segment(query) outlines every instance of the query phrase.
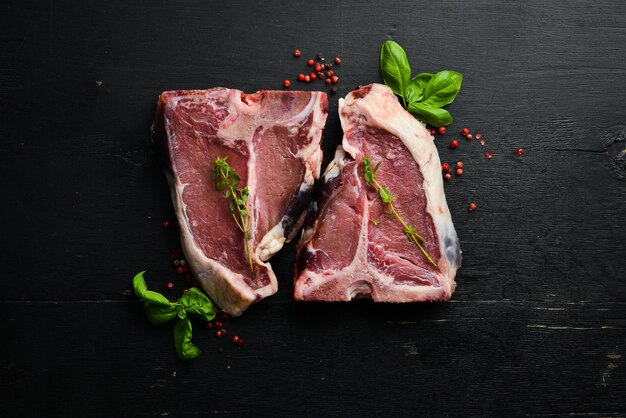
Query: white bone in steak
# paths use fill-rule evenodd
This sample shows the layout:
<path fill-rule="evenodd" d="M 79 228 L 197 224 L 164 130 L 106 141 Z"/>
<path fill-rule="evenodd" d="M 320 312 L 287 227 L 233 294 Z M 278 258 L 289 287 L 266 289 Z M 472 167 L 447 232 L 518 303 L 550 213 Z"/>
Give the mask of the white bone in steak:
<path fill-rule="evenodd" d="M 166 91 L 159 97 L 153 132 L 154 141 L 161 149 L 173 201 L 180 227 L 182 247 L 193 273 L 212 300 L 231 315 L 239 315 L 252 303 L 275 293 L 277 289 L 276 277 L 267 260 L 295 235 L 301 224 L 304 211 L 308 206 L 314 181 L 319 177 L 322 154 L 320 146 L 322 130 L 327 116 L 327 96 L 320 92 L 263 91 L 247 95 L 237 89 L 215 88 L 210 90 Z M 254 272 L 250 269 L 243 235 L 227 210 L 227 201 L 222 191 L 217 191 L 211 177 L 211 170 L 216 157 L 228 156 L 228 161 L 251 191 L 247 203 L 251 216 L 251 244 Z"/>
<path fill-rule="evenodd" d="M 455 274 L 461 262 L 460 247 L 444 194 L 439 157 L 431 136 L 424 125 L 403 109 L 390 89 L 381 84 L 373 84 L 351 92 L 339 105 L 341 123 L 344 131 L 343 146 L 338 148 L 335 158 L 326 169 L 309 212 L 315 219 L 308 219 L 299 244 L 298 260 L 295 270 L 295 299 L 314 301 L 346 301 L 361 297 L 383 302 L 408 302 L 448 300 L 455 289 Z M 416 245 L 407 240 L 403 227 L 364 179 L 362 158 L 369 155 L 373 165 L 381 161 L 376 177 L 398 199 L 393 202 L 399 213 L 426 241 L 424 248 L 436 263 L 438 269 L 428 262 Z"/>

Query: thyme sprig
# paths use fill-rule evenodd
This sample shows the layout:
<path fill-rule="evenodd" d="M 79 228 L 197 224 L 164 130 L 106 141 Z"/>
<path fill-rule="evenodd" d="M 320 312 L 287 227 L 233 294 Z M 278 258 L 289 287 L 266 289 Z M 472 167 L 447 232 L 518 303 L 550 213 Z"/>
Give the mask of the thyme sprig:
<path fill-rule="evenodd" d="M 216 158 L 212 169 L 211 178 L 216 184 L 216 189 L 221 191 L 223 190 L 228 202 L 228 210 L 237 226 L 244 233 L 246 249 L 250 270 L 254 272 L 249 241 L 250 237 L 250 219 L 249 210 L 246 203 L 249 195 L 249 191 L 248 187 L 240 187 L 238 183 L 241 179 L 232 167 L 227 163 L 228 156 Z"/>
<path fill-rule="evenodd" d="M 364 167 L 364 177 L 368 185 L 376 189 L 382 201 L 389 206 L 392 213 L 401 224 L 403 227 L 408 240 L 413 243 L 418 247 L 430 264 L 437 268 L 437 265 L 428 254 L 423 247 L 425 240 L 420 234 L 418 234 L 414 227 L 404 221 L 397 211 L 393 203 L 393 202 L 397 197 L 391 194 L 389 190 L 381 185 L 376 178 L 376 173 L 381 165 L 381 161 L 378 162 L 374 168 L 372 168 L 370 158 L 366 156 L 362 160 Z"/>

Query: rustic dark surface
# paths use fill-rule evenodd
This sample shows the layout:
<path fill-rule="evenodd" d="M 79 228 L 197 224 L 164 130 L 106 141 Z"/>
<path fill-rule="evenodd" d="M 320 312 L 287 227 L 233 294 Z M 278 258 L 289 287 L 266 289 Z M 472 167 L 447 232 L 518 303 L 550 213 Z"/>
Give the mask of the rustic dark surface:
<path fill-rule="evenodd" d="M 118 1 L 4 1 L 0 5 L 0 183 L 2 187 L 0 264 L 0 416 L 160 416 L 271 415 L 306 416 L 561 415 L 626 416 L 626 164 L 626 3 L 619 1 L 574 2 L 456 1 L 429 2 L 369 1 L 302 2 Z M 319 52 L 342 56 L 340 94 L 331 97 L 330 117 L 324 137 L 327 156 L 341 140 L 335 100 L 358 85 L 380 80 L 377 51 L 386 38 L 403 44 L 415 72 L 452 68 L 465 75 L 462 91 L 450 109 L 455 118 L 450 134 L 436 140 L 443 161 L 465 161 L 465 175 L 446 184 L 448 201 L 465 256 L 452 302 L 432 305 L 302 304 L 290 301 L 293 246 L 288 246 L 271 261 L 281 282 L 278 294 L 252 307 L 243 317 L 226 322 L 228 330 L 248 340 L 240 349 L 195 324 L 194 342 L 204 351 L 200 358 L 186 363 L 177 359 L 171 341 L 171 323 L 158 327 L 148 324 L 138 300 L 128 292 L 133 274 L 147 268 L 149 285 L 160 291 L 172 279 L 179 293 L 183 286 L 167 259 L 177 243 L 176 229 L 162 230 L 161 221 L 173 216 L 168 189 L 148 136 L 156 96 L 165 89 L 236 87 L 250 92 L 281 87 L 282 80 L 304 70 L 304 58 Z M 463 125 L 483 134 L 486 146 L 463 140 L 455 152 L 445 147 Z M 299 61 L 290 56 L 295 47 L 305 52 Z M 479 204 L 476 213 L 466 211 L 471 200 Z M 514 152 L 519 146 L 527 152 L 521 159 Z M 484 157 L 486 149 L 494 152 L 492 161 Z"/>

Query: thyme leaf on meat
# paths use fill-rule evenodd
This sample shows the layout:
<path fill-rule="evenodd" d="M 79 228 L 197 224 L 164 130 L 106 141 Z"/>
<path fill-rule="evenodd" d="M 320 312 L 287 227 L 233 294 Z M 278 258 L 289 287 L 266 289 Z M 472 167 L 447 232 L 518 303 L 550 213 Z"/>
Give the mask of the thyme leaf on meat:
<path fill-rule="evenodd" d="M 417 246 L 431 265 L 438 269 L 437 265 L 424 249 L 425 239 L 419 234 L 417 232 L 414 227 L 407 223 L 399 214 L 393 203 L 397 197 L 391 194 L 389 190 L 380 184 L 376 178 L 376 174 L 382 162 L 378 162 L 374 167 L 372 167 L 370 158 L 366 156 L 362 159 L 363 165 L 363 174 L 367 184 L 377 191 L 383 203 L 387 204 L 392 213 L 402 226 L 408 240 Z"/>
<path fill-rule="evenodd" d="M 228 210 L 237 226 L 244 235 L 245 244 L 250 270 L 254 273 L 250 245 L 250 219 L 249 210 L 247 206 L 247 200 L 249 195 L 249 191 L 248 187 L 240 187 L 238 182 L 242 179 L 227 162 L 228 156 L 216 158 L 212 169 L 211 178 L 216 184 L 216 190 L 223 191 L 228 203 Z"/>

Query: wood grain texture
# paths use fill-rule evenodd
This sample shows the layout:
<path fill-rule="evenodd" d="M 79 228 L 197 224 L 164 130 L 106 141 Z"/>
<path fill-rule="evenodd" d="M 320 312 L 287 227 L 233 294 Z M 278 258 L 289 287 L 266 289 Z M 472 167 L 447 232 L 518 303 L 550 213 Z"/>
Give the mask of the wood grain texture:
<path fill-rule="evenodd" d="M 0 185 L 4 191 L 0 251 L 0 416 L 149 416 L 160 415 L 405 416 L 626 415 L 626 274 L 623 269 L 626 258 L 626 106 L 626 3 L 613 1 L 552 3 L 539 1 L 386 1 L 292 2 L 120 1 L 7 1 L 0 3 Z M 171 342 L 171 326 L 148 325 L 139 303 L 128 292 L 133 274 L 147 268 L 149 285 L 160 291 L 170 279 L 183 289 L 167 258 L 178 241 L 176 229 L 162 230 L 161 220 L 173 217 L 168 188 L 148 135 L 157 95 L 165 89 L 228 86 L 248 91 L 277 88 L 307 67 L 290 55 L 298 47 L 307 55 L 341 56 L 339 95 L 332 96 L 323 145 L 327 161 L 341 139 L 336 100 L 360 84 L 380 81 L 377 50 L 385 39 L 395 39 L 406 49 L 414 73 L 450 68 L 465 74 L 463 89 L 449 109 L 456 120 L 447 135 L 436 139 L 442 161 L 464 161 L 464 175 L 446 184 L 446 194 L 465 257 L 452 303 L 397 306 L 366 304 L 299 304 L 290 300 L 294 247 L 290 244 L 271 260 L 280 282 L 279 294 L 252 307 L 242 318 L 229 321 L 228 330 L 248 340 L 240 349 L 195 324 L 194 340 L 205 353 L 189 364 L 177 360 Z M 454 152 L 446 145 L 464 125 L 483 135 L 486 145 L 463 140 Z M 472 200 L 479 205 L 475 213 L 466 210 Z M 519 146 L 527 151 L 521 159 L 514 152 Z M 294 84 L 309 90 L 322 86 Z"/>

